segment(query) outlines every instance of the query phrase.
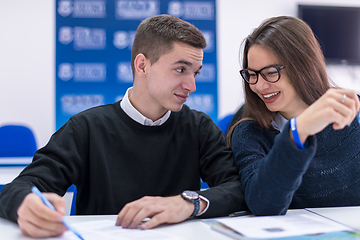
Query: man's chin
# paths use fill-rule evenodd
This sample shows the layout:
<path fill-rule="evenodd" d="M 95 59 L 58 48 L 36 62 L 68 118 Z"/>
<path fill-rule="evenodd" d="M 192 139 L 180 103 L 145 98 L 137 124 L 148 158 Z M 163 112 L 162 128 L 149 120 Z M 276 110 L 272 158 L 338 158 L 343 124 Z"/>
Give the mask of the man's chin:
<path fill-rule="evenodd" d="M 182 103 L 181 105 L 175 106 L 170 109 L 169 110 L 173 112 L 178 112 L 182 109 L 183 105 Z"/>

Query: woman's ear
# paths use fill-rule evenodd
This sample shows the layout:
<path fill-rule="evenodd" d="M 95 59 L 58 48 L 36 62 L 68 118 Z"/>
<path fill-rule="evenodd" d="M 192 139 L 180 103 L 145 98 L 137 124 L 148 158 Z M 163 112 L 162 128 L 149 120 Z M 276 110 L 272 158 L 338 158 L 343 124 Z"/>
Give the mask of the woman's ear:
<path fill-rule="evenodd" d="M 142 77 L 146 74 L 146 68 L 148 61 L 144 54 L 141 54 L 141 53 L 137 55 L 134 61 L 134 66 L 136 74 Z"/>

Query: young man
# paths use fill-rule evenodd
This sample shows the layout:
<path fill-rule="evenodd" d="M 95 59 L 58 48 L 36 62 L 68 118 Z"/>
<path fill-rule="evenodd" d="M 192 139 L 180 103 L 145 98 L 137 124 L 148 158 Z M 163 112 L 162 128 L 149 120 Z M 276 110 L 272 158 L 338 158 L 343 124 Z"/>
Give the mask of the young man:
<path fill-rule="evenodd" d="M 77 186 L 77 214 L 118 214 L 116 225 L 126 228 L 137 228 L 143 219 L 147 217 L 152 219 L 141 225 L 141 229 L 149 229 L 164 223 L 175 223 L 183 221 L 192 216 L 212 217 L 224 215 L 246 208 L 238 175 L 233 163 L 232 153 L 226 145 L 221 131 L 206 114 L 192 110 L 183 105 L 189 95 L 196 90 L 195 79 L 202 66 L 203 50 L 206 46 L 205 38 L 196 27 L 176 17 L 165 15 L 158 15 L 145 20 L 139 25 L 134 42 L 132 52 L 133 87 L 128 89 L 123 99 L 119 102 L 90 109 L 73 116 L 66 124 L 53 135 L 46 146 L 35 153 L 33 161 L 13 182 L 4 187 L 0 195 L 0 216 L 17 222 L 25 235 L 36 237 L 57 236 L 62 234 L 65 228 L 61 222 L 64 212 L 65 201 L 60 197 L 72 183 Z M 50 211 L 31 190 L 34 184 L 44 193 L 58 211 Z M 200 178 L 207 182 L 211 188 L 200 192 Z"/>

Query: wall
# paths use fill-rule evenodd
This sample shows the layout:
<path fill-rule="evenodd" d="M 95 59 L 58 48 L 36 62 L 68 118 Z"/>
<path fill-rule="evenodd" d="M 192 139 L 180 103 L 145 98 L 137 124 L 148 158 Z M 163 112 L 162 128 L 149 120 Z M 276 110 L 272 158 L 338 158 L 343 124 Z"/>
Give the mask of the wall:
<path fill-rule="evenodd" d="M 16 123 L 28 125 L 34 132 L 39 147 L 44 146 L 55 129 L 55 80 L 54 58 L 55 34 L 55 2 L 50 0 L 0 0 L 0 29 L 1 33 L 0 44 L 0 126 L 9 123 Z M 238 57 L 240 44 L 245 37 L 265 19 L 274 16 L 284 15 L 297 16 L 297 4 L 310 4 L 352 6 L 360 6 L 359 0 L 305 0 L 301 1 L 291 0 L 254 0 L 250 1 L 238 0 L 218 0 L 217 4 L 218 70 L 219 118 L 235 111 L 243 101 L 242 86 L 239 74 L 240 66 Z M 341 86 L 354 89 L 360 92 L 360 66 L 329 66 L 329 76 Z"/>
<path fill-rule="evenodd" d="M 0 113 L 0 125 L 11 123 L 27 125 L 35 132 L 35 137 L 39 147 L 44 146 L 55 129 L 55 110 L 54 85 L 55 87 L 54 72 L 55 61 L 54 54 L 55 38 L 54 34 L 55 24 L 55 5 L 53 1 L 49 0 L 0 0 Z"/>

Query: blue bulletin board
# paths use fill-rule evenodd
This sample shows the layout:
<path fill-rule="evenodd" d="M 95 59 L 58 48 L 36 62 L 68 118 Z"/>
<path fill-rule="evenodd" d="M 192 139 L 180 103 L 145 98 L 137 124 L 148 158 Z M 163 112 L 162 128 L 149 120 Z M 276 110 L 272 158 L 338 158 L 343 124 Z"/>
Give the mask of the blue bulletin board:
<path fill-rule="evenodd" d="M 206 38 L 208 47 L 204 50 L 204 58 L 201 73 L 196 79 L 196 92 L 192 93 L 185 104 L 194 109 L 205 112 L 215 121 L 217 120 L 217 67 L 216 44 L 216 21 L 215 0 L 178 1 L 164 0 L 56 0 L 56 129 L 58 129 L 73 115 L 88 108 L 104 104 L 112 103 L 121 99 L 128 88 L 132 86 L 132 75 L 130 63 L 131 55 L 131 49 L 136 29 L 142 20 L 148 17 L 159 14 L 168 14 L 176 16 L 193 24 L 200 29 Z"/>

